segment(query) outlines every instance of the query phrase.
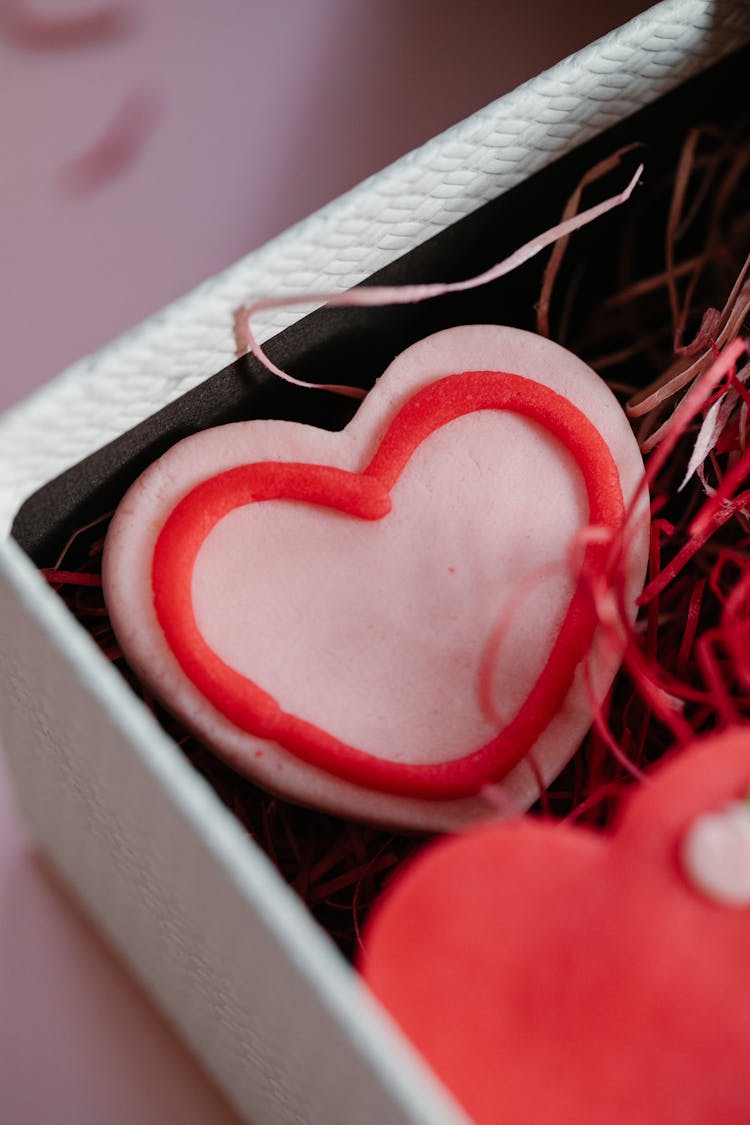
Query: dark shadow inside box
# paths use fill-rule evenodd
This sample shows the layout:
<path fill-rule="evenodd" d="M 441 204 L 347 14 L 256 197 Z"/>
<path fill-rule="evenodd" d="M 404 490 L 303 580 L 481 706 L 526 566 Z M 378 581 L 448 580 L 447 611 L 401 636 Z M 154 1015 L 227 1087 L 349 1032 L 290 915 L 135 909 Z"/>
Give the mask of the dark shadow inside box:
<path fill-rule="evenodd" d="M 663 271 L 665 234 L 675 169 L 687 135 L 695 125 L 721 126 L 731 148 L 734 129 L 748 144 L 748 120 L 742 97 L 750 62 L 748 47 L 585 145 L 400 258 L 368 280 L 369 284 L 450 281 L 480 273 L 559 221 L 565 203 L 587 170 L 623 146 L 637 144 L 618 167 L 585 191 L 583 207 L 623 189 L 639 161 L 644 163 L 643 185 L 629 201 L 574 236 L 559 275 L 552 306 L 551 335 L 593 363 L 605 337 L 610 351 L 625 350 L 638 334 L 648 337 L 650 329 L 627 309 L 614 310 L 602 337 L 599 321 L 607 296 L 622 291 L 624 274 L 638 279 Z M 240 419 L 279 418 L 335 429 L 343 427 L 357 407 L 351 399 L 291 386 L 270 374 L 252 358 L 243 357 L 39 490 L 19 509 L 12 535 L 40 568 L 78 568 L 95 577 L 107 518 L 133 480 L 176 441 L 201 429 Z M 224 766 L 154 701 L 146 698 L 161 723 L 266 851 L 347 955 L 356 948 L 359 921 L 397 865 L 416 846 L 414 840 L 358 826 L 268 797 Z M 533 330 L 548 251 L 496 282 L 476 290 L 415 305 L 367 309 L 320 309 L 273 339 L 266 347 L 273 360 L 299 378 L 369 387 L 395 356 L 413 341 L 442 328 L 465 323 L 502 323 Z M 139 694 L 144 695 L 119 655 L 97 584 L 58 588 L 62 597 Z M 670 355 L 647 347 L 618 366 L 612 388 L 644 386 L 658 374 Z M 551 810 L 562 815 L 570 811 L 576 759 L 553 788 Z M 709 299 L 720 307 L 728 293 L 722 286 L 740 267 L 731 260 Z M 632 701 L 615 686 L 613 710 L 627 711 Z M 685 239 L 682 253 L 701 253 L 699 235 L 694 248 Z M 743 208 L 750 215 L 750 185 L 745 185 Z M 633 728 L 642 720 L 634 713 L 628 720 Z"/>

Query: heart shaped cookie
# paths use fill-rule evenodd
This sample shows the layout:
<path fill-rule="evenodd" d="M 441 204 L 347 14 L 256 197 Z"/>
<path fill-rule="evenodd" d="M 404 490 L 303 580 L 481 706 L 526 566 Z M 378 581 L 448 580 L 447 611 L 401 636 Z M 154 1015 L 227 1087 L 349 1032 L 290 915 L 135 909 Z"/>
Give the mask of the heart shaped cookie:
<path fill-rule="evenodd" d="M 750 897 L 747 892 L 750 863 L 750 804 L 750 727 L 702 742 L 663 765 L 629 799 L 613 835 L 531 819 L 479 827 L 428 847 L 381 898 L 366 930 L 362 968 L 369 984 L 478 1123 L 570 1122 L 579 1125 L 662 1125 L 666 1122 L 694 1125 L 748 1121 L 746 1060 L 750 1055 Z"/>
<path fill-rule="evenodd" d="M 580 664 L 590 657 L 594 689 L 603 696 L 616 669 L 618 654 L 597 643 L 594 606 L 567 562 L 576 533 L 589 522 L 614 532 L 643 472 L 640 456 L 621 409 L 599 378 L 563 348 L 530 334 L 496 326 L 467 326 L 424 339 L 398 356 L 341 434 L 286 422 L 244 422 L 205 431 L 178 444 L 140 478 L 123 499 L 108 535 L 104 563 L 105 596 L 120 644 L 136 671 L 175 713 L 239 770 L 292 799 L 372 821 L 421 828 L 450 828 L 488 813 L 483 787 L 499 782 L 519 809 L 533 800 L 538 788 L 526 758 L 531 751 L 545 781 L 554 776 L 576 748 L 591 719 Z M 491 684 L 502 722 L 486 712 L 479 695 L 479 671 L 496 623 L 518 599 Z M 633 600 L 644 577 L 646 540 L 643 519 L 628 555 L 627 593 Z"/>

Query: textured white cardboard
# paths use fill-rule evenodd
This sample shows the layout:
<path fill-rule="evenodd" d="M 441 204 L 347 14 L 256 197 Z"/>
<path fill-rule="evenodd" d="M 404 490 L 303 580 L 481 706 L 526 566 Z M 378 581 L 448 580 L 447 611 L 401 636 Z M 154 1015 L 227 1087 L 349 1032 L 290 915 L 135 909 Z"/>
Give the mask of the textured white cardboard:
<path fill-rule="evenodd" d="M 347 288 L 750 40 L 750 0 L 667 0 L 402 159 L 98 353 L 65 372 L 53 384 L 0 419 L 0 718 L 4 743 L 23 813 L 49 860 L 237 1107 L 255 1125 L 270 1122 L 454 1125 L 465 1119 L 271 866 L 99 652 L 7 533 L 18 507 L 34 490 L 233 360 L 232 310 L 252 295 Z M 309 310 L 299 308 L 258 325 L 263 340 Z"/>

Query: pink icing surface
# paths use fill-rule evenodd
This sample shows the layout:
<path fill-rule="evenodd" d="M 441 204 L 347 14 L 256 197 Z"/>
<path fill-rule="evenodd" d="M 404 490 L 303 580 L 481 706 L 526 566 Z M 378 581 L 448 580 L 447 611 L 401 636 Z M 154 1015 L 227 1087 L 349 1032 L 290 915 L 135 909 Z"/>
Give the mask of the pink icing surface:
<path fill-rule="evenodd" d="M 291 502 L 272 501 L 237 509 L 212 529 L 199 554 L 193 578 L 194 607 L 202 635 L 222 658 L 276 696 L 284 706 L 375 755 L 417 762 L 454 758 L 479 745 L 492 730 L 478 703 L 478 669 L 485 644 L 507 601 L 523 599 L 499 664 L 495 687 L 498 709 L 505 720 L 518 708 L 545 658 L 572 591 L 563 570 L 568 546 L 588 515 L 579 475 L 568 454 L 543 430 L 512 415 L 484 411 L 455 420 L 420 445 L 393 491 L 393 512 L 374 525 Z M 284 422 L 244 422 L 209 430 L 179 443 L 136 482 L 119 507 L 105 549 L 105 591 L 119 641 L 137 671 L 170 706 L 226 759 L 270 789 L 294 799 L 365 819 L 417 827 L 449 828 L 486 815 L 492 807 L 482 797 L 432 802 L 372 792 L 322 772 L 278 747 L 240 731 L 212 707 L 182 673 L 158 626 L 153 609 L 150 566 L 156 536 L 175 503 L 202 480 L 240 464 L 261 460 L 304 461 L 359 471 L 371 456 L 395 412 L 418 388 L 445 374 L 474 369 L 507 370 L 546 383 L 584 411 L 605 437 L 618 465 L 626 502 L 643 472 L 641 459 L 624 415 L 603 382 L 578 359 L 551 342 L 514 329 L 470 325 L 444 331 L 417 343 L 396 358 L 342 434 Z M 560 711 L 533 749 L 544 778 L 551 779 L 573 753 L 591 720 L 580 674 Z M 512 805 L 525 808 L 537 793 L 532 771 L 522 762 L 501 784 Z M 592 678 L 603 695 L 618 665 L 618 655 L 596 643 L 592 653 Z M 634 599 L 645 571 L 646 535 L 642 526 L 629 559 L 630 594 Z M 546 567 L 545 581 L 533 578 Z"/>
<path fill-rule="evenodd" d="M 235 510 L 210 533 L 199 554 L 193 578 L 194 608 L 202 635 L 225 661 L 274 695 L 286 707 L 347 742 L 382 758 L 423 762 L 455 758 L 483 744 L 497 732 L 481 709 L 477 688 L 482 656 L 498 617 L 517 597 L 519 579 L 552 562 L 559 566 L 588 510 L 568 454 L 533 426 L 513 416 L 488 412 L 468 415 L 437 431 L 417 450 L 393 491 L 393 511 L 374 524 L 291 502 L 272 501 Z M 514 655 L 498 667 L 497 700 L 508 719 L 518 709 L 540 672 L 573 591 L 573 582 L 562 573 L 532 589 L 512 623 L 506 650 Z M 529 458 L 545 488 L 528 489 Z"/>

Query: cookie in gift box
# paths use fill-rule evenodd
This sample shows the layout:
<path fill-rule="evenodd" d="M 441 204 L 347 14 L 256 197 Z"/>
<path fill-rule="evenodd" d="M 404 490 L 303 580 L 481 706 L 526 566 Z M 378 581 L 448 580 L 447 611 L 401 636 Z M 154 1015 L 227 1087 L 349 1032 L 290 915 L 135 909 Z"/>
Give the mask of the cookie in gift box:
<path fill-rule="evenodd" d="M 402 1042 L 379 1037 L 379 1023 L 341 967 L 322 957 L 324 941 L 304 910 L 293 913 L 294 901 L 254 848 L 174 749 L 186 736 L 167 723 L 172 739 L 164 737 L 132 694 L 106 669 L 72 620 L 55 655 L 55 668 L 38 659 L 37 618 L 48 602 L 34 589 L 25 604 L 15 673 L 27 661 L 33 701 L 12 728 L 18 743 L 13 762 L 38 834 L 50 854 L 181 1029 L 185 1030 L 254 1121 L 257 1092 L 270 1087 L 276 1099 L 267 1115 L 350 1120 L 353 1111 L 363 1119 L 454 1120 L 446 1109 L 436 1106 Z M 95 365 L 95 379 L 72 378 L 80 398 L 94 391 L 101 406 L 95 434 L 70 443 L 63 457 L 55 443 L 45 476 L 32 476 L 28 491 L 48 480 L 34 526 L 31 508 L 16 523 L 17 538 L 41 566 L 50 566 L 69 531 L 108 509 L 136 474 L 171 442 L 197 427 L 268 411 L 266 389 L 250 372 L 249 392 L 234 413 L 216 398 L 249 375 L 246 369 L 215 377 L 189 397 L 176 428 L 170 407 L 144 430 L 123 435 L 125 428 L 229 362 L 229 352 L 209 349 L 211 366 L 193 354 L 195 309 L 164 317 L 167 328 L 145 342 L 150 357 L 165 356 L 165 369 L 154 358 L 143 412 L 123 418 L 119 404 L 135 399 L 133 386 L 118 394 L 144 355 L 143 336 L 125 346 L 126 361 Z M 648 99 L 718 56 L 714 25 L 709 53 L 653 65 L 668 37 L 650 31 L 644 61 L 652 80 Z M 596 122 L 575 116 L 576 142 L 645 102 L 626 91 L 603 105 L 599 98 L 610 93 L 586 61 L 576 60 L 574 75 L 586 74 L 597 93 Z M 526 180 L 510 230 L 545 196 L 559 202 L 578 176 L 575 170 L 561 191 Z M 520 285 L 516 279 L 492 310 L 482 309 L 476 320 L 530 324 L 511 302 Z M 366 383 L 388 364 L 380 361 L 383 336 L 379 325 L 361 355 Z M 461 276 L 458 252 L 466 243 L 466 227 L 451 233 L 452 252 L 446 272 L 427 269 L 421 276 Z M 58 417 L 67 399 L 49 395 L 32 419 Z M 15 622 L 14 592 L 25 592 L 20 563 L 4 605 Z M 83 457 L 91 457 L 59 487 L 48 479 Z M 440 326 L 433 323 L 405 338 L 397 338 L 391 355 Z M 70 514 L 73 520 L 44 554 L 63 507 Z M 546 127 L 541 131 L 559 155 L 572 143 Z M 650 156 L 669 148 L 673 115 Z M 87 676 L 64 678 L 68 667 L 79 654 Z M 117 438 L 108 460 L 93 453 L 99 442 Z M 248 296 L 234 275 L 232 296 L 223 309 Z M 596 270 L 608 256 L 607 241 L 597 238 Z M 197 302 L 198 317 L 217 306 L 206 293 Z M 621 51 L 631 40 L 618 39 L 617 77 L 625 77 Z M 441 309 L 444 325 L 470 321 L 473 315 L 458 317 Z M 502 190 L 530 173 L 525 163 L 514 182 L 501 175 Z M 67 415 L 67 428 L 77 440 L 76 416 Z M 664 30 L 663 5 L 650 20 Z M 324 415 L 307 401 L 300 413 Z M 132 856 L 138 868 L 133 879 L 125 863 Z M 276 1079 L 282 1071 L 289 1078 L 281 1091 Z M 339 211 L 328 224 L 336 229 L 343 219 Z M 689 20 L 680 19 L 680 32 L 689 34 Z M 527 140 L 513 135 L 513 152 Z M 724 98 L 727 85 L 723 74 L 717 80 Z M 11 718 L 18 710 L 11 690 Z M 87 683 L 96 689 L 90 703 Z"/>
<path fill-rule="evenodd" d="M 616 644 L 600 634 L 590 583 L 608 567 L 608 554 L 643 477 L 642 460 L 623 411 L 601 379 L 575 356 L 548 340 L 517 329 L 475 325 L 448 329 L 417 342 L 396 358 L 341 434 L 286 422 L 240 422 L 200 433 L 176 445 L 142 476 L 123 498 L 109 531 L 104 560 L 104 589 L 114 629 L 129 662 L 152 691 L 228 763 L 272 792 L 346 816 L 412 828 L 454 828 L 495 810 L 482 791 L 497 784 L 511 807 L 525 808 L 573 754 L 591 721 L 591 691 L 601 700 L 620 662 Z M 645 573 L 644 504 L 623 560 L 626 602 L 633 607 Z M 500 657 L 486 670 L 495 624 L 509 616 Z M 608 542 L 575 548 L 581 533 L 592 525 Z M 508 718 L 499 721 L 484 704 L 480 684 L 485 690 Z"/>

